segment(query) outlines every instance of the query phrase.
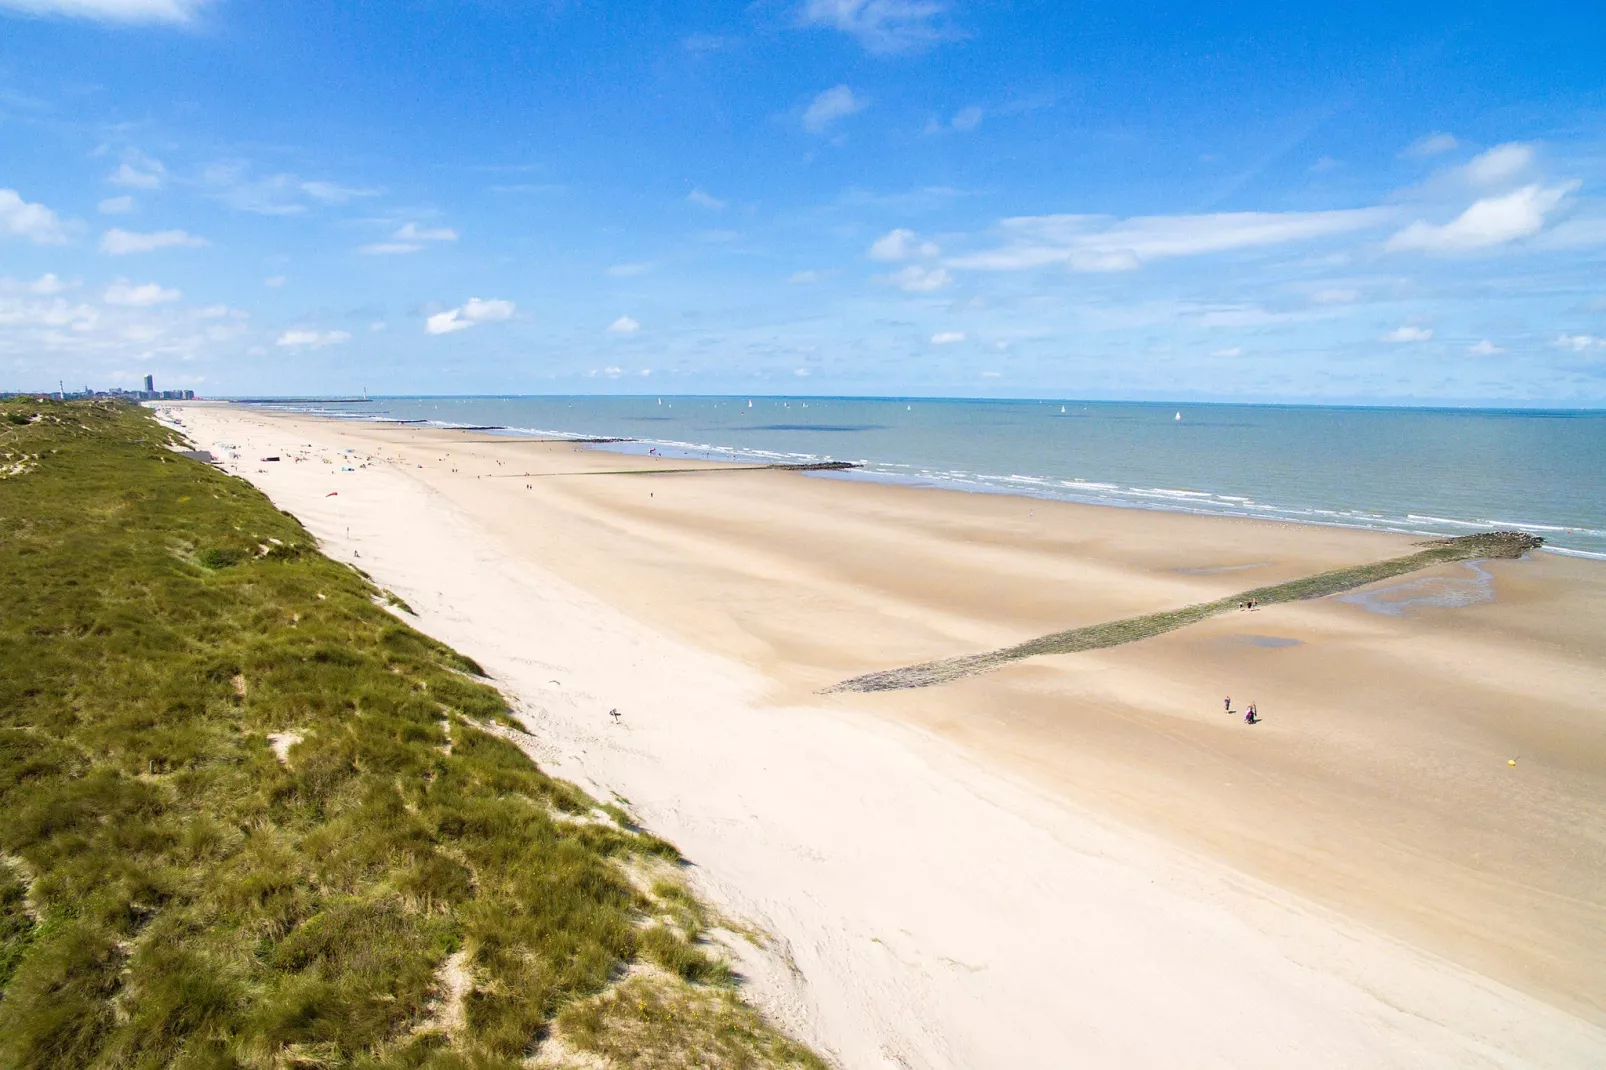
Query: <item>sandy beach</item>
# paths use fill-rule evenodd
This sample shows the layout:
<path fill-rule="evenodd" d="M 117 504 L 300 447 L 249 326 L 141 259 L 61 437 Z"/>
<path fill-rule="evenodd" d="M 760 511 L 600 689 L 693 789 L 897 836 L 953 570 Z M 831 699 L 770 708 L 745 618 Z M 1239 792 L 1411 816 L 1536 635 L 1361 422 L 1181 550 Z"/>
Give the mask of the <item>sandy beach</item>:
<path fill-rule="evenodd" d="M 516 705 L 542 766 L 628 806 L 690 859 L 695 884 L 764 944 L 728 939 L 755 1003 L 845 1067 L 1601 1066 L 1606 1056 L 1606 565 L 1540 553 L 1518 561 L 1446 565 L 1350 595 L 1226 615 L 1127 647 L 1034 659 L 937 688 L 872 694 L 818 694 L 848 676 L 1011 644 L 1061 629 L 1184 605 L 1412 550 L 1409 536 L 1065 504 L 624 455 L 558 442 L 292 416 L 225 404 L 166 406 L 185 434 L 306 524 L 333 557 L 353 562 L 417 611 L 411 622 L 481 662 Z M 1222 711 L 1225 697 L 1264 716 L 1253 728 Z"/>

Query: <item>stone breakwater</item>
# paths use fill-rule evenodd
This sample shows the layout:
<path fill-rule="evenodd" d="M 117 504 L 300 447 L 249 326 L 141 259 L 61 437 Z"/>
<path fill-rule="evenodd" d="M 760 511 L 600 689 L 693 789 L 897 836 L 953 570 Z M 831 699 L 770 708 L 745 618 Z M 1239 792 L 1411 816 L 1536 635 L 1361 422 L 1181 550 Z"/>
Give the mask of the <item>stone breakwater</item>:
<path fill-rule="evenodd" d="M 1263 605 L 1325 597 L 1448 562 L 1518 558 L 1544 544 L 1543 538 L 1519 531 L 1494 531 L 1429 542 L 1417 553 L 1369 564 L 1330 571 L 1279 584 L 1249 590 L 1206 603 L 1054 633 L 1005 648 L 862 675 L 837 683 L 821 693 L 886 691 L 928 687 L 987 672 L 1018 660 L 1041 655 L 1076 653 L 1122 645 L 1173 631 L 1235 608 L 1248 600 Z"/>

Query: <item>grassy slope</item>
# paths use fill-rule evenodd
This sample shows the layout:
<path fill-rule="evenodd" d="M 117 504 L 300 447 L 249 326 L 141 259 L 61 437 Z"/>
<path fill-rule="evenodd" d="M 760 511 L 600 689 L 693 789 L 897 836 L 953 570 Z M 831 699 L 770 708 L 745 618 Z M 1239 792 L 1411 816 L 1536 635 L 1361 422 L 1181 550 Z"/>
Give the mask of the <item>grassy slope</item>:
<path fill-rule="evenodd" d="M 1331 571 L 1246 591 L 1207 603 L 1059 632 L 998 650 L 866 674 L 834 685 L 827 692 L 864 692 L 909 689 L 931 686 L 986 672 L 1018 660 L 1039 655 L 1075 653 L 1121 645 L 1164 634 L 1236 608 L 1248 601 L 1266 604 L 1321 598 L 1447 562 L 1478 559 L 1519 557 L 1542 544 L 1541 538 L 1520 532 L 1499 531 L 1437 540 L 1425 549 L 1400 557 Z"/>
<path fill-rule="evenodd" d="M 396 621 L 361 574 L 318 555 L 306 531 L 247 484 L 163 449 L 169 435 L 140 410 L 103 404 L 0 403 L 0 940 L 0 1067 L 518 1066 L 553 1032 L 570 1052 L 593 1052 L 617 1065 L 818 1066 L 735 998 L 725 969 L 697 946 L 704 915 L 675 883 L 631 881 L 629 873 L 672 869 L 676 851 L 539 770 L 512 745 L 474 726 L 505 716 L 504 701 L 469 661 Z M 443 1008 L 442 965 L 461 951 L 472 982 L 460 1004 Z M 268 746 L 272 732 L 300 735 L 282 765 Z"/>

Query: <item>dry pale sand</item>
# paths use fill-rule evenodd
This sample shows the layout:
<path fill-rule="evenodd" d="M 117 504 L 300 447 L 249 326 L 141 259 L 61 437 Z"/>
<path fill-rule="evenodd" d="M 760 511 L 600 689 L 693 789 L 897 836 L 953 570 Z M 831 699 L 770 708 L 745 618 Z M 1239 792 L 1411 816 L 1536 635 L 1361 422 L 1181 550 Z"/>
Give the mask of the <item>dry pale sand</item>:
<path fill-rule="evenodd" d="M 539 442 L 195 405 L 172 409 L 199 447 L 235 446 L 228 464 L 302 519 L 335 557 L 352 560 L 419 610 L 418 625 L 481 661 L 521 705 L 533 753 L 553 771 L 628 799 L 641 819 L 687 852 L 700 885 L 729 911 L 771 933 L 771 955 L 738 950 L 759 1004 L 847 1066 L 1600 1066 L 1606 1061 L 1606 566 L 1546 555 L 1474 569 L 1462 564 L 1388 584 L 1385 600 L 1438 589 L 1490 600 L 1389 616 L 1338 598 L 1229 615 L 1137 645 L 1033 661 L 936 689 L 821 697 L 815 691 L 852 674 L 1002 645 L 1050 631 L 1178 605 L 1409 549 L 1405 537 L 880 486 L 780 472 L 602 473 L 684 465 Z M 1223 696 L 1257 703 L 1266 721 L 1253 729 L 1221 712 Z"/>

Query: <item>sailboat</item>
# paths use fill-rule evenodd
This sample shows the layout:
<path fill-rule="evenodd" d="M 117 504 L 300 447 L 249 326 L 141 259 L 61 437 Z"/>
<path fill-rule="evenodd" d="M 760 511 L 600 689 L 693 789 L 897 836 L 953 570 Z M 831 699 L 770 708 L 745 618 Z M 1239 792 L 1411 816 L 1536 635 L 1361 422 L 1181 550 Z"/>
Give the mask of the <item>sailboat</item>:
<path fill-rule="evenodd" d="M 1179 422 L 1182 418 L 1180 411 L 1178 411 L 1175 415 L 1174 419 Z"/>
<path fill-rule="evenodd" d="M 1062 405 L 1062 406 L 1060 410 L 1060 414 L 1066 414 L 1066 410 L 1065 406 Z"/>

